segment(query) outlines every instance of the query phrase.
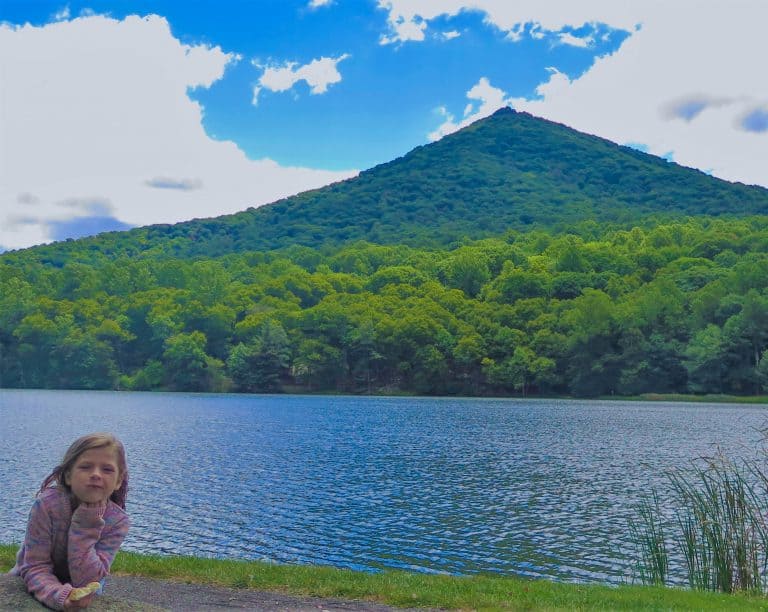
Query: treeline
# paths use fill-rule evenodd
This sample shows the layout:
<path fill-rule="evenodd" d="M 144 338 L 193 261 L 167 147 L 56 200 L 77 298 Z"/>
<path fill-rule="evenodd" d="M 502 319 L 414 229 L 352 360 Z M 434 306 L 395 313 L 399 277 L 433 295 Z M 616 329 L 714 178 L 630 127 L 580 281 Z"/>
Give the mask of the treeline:
<path fill-rule="evenodd" d="M 12 260 L 0 259 L 0 387 L 266 392 L 317 391 L 484 395 L 510 394 L 629 395 L 645 392 L 761 393 L 768 385 L 768 217 L 751 217 L 737 220 L 701 218 L 622 230 L 589 221 L 566 233 L 516 232 L 441 249 L 425 249 L 358 242 L 330 252 L 300 246 L 273 251 L 232 254 L 215 259 L 181 260 L 165 254 L 87 264 L 81 260 L 56 267 L 16 254 Z"/>

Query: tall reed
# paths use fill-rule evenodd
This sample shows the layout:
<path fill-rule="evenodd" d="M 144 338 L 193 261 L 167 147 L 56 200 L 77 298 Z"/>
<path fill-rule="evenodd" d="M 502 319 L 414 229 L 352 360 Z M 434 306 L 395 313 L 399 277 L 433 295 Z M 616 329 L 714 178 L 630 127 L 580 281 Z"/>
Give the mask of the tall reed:
<path fill-rule="evenodd" d="M 637 563 L 637 568 L 640 579 L 644 584 L 663 585 L 667 582 L 669 567 L 669 560 L 664 523 L 660 519 L 661 511 L 657 493 L 654 489 L 650 499 L 643 499 L 638 506 L 638 519 L 630 519 L 630 531 L 633 539 L 638 545 L 640 557 Z"/>
<path fill-rule="evenodd" d="M 669 475 L 671 498 L 675 506 L 676 521 L 670 526 L 661 512 L 658 494 L 654 489 L 651 499 L 642 501 L 638 508 L 639 520 L 630 522 L 630 531 L 639 553 L 637 564 L 640 579 L 643 583 L 664 584 L 669 578 L 667 528 L 675 528 L 673 542 L 684 562 L 690 588 L 725 592 L 744 591 L 762 593 L 766 591 L 766 570 L 768 566 L 768 529 L 765 512 L 768 501 L 768 480 L 757 462 L 744 461 L 738 465 L 719 452 L 715 456 L 702 459 L 690 468 L 674 470 Z"/>

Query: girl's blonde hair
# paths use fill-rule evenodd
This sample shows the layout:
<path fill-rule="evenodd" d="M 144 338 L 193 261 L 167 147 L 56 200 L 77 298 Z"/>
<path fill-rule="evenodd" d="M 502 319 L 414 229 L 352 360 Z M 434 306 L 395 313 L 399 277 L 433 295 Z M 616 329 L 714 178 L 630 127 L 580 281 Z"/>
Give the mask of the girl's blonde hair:
<path fill-rule="evenodd" d="M 115 453 L 119 475 L 122 479 L 121 486 L 113 492 L 110 498 L 114 503 L 124 509 L 128 490 L 128 470 L 125 450 L 123 445 L 112 433 L 93 433 L 81 437 L 71 444 L 67 450 L 61 462 L 44 480 L 38 493 L 41 493 L 54 482 L 65 489 L 71 494 L 71 488 L 65 481 L 65 475 L 71 471 L 81 454 L 91 449 L 109 448 L 113 449 Z"/>

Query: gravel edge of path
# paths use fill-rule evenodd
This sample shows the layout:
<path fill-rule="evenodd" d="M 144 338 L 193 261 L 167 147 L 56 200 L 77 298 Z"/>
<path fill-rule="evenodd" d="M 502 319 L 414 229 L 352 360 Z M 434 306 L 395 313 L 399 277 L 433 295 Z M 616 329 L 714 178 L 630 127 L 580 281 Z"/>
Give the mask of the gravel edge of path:
<path fill-rule="evenodd" d="M 259 611 L 292 610 L 304 612 L 334 611 L 386 612 L 404 609 L 369 601 L 295 596 L 274 592 L 251 589 L 238 589 L 201 584 L 170 581 L 130 575 L 111 575 L 107 580 L 104 596 L 95 598 L 93 604 L 87 609 L 96 612 L 162 611 L 181 612 L 228 610 L 250 610 Z M 0 610 L 43 610 L 47 609 L 27 594 L 23 582 L 17 577 L 0 574 Z M 424 612 L 424 608 L 414 609 Z"/>

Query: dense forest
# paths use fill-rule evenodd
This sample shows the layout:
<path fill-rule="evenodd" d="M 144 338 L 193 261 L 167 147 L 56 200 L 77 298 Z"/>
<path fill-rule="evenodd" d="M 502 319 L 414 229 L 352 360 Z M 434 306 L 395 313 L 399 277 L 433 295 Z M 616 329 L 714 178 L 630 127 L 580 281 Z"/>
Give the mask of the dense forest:
<path fill-rule="evenodd" d="M 411 392 L 429 394 L 568 394 L 590 396 L 647 392 L 756 393 L 768 386 L 768 217 L 729 219 L 698 218 L 624 230 L 588 221 L 566 233 L 512 232 L 439 250 L 358 242 L 329 252 L 298 246 L 267 252 L 248 252 L 211 259 L 121 258 L 95 265 L 74 262 L 58 268 L 34 262 L 0 268 L 0 335 L 2 386 L 103 389 L 163 389 L 201 391 L 278 391 Z"/>
<path fill-rule="evenodd" d="M 459 132 L 344 182 L 231 216 L 108 234 L 0 255 L 0 387 L 265 392 L 287 391 L 488 395 L 543 394 L 594 396 L 665 392 L 757 394 L 768 386 L 768 190 L 726 182 L 529 115 L 504 110 Z"/>

